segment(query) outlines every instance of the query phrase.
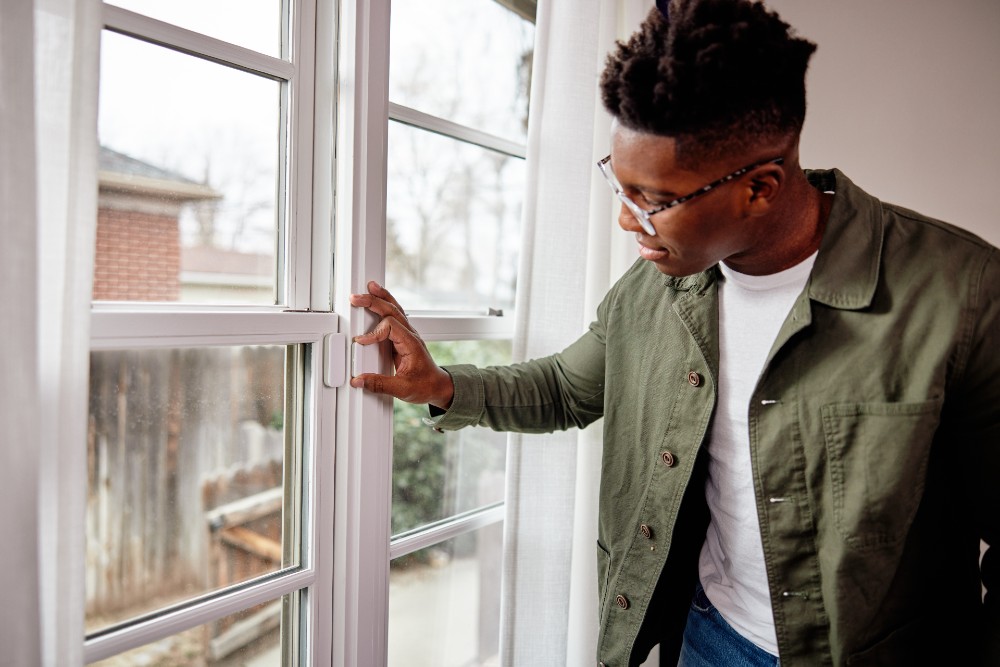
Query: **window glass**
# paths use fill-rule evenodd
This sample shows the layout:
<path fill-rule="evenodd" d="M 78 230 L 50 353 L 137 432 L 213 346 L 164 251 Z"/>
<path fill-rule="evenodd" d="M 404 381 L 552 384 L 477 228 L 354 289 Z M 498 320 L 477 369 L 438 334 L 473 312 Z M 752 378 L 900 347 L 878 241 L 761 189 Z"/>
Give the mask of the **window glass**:
<path fill-rule="evenodd" d="M 462 667 L 498 665 L 502 542 L 503 524 L 497 523 L 392 561 L 390 572 L 388 665 L 404 667 Z"/>
<path fill-rule="evenodd" d="M 298 596 L 293 594 L 280 599 L 268 602 L 192 629 L 91 664 L 95 667 L 133 667 L 140 665 L 148 667 L 213 666 L 226 667 L 278 667 L 282 665 L 282 634 L 289 634 L 288 620 L 283 628 L 282 608 L 289 609 Z M 286 614 L 285 619 L 293 618 Z"/>
<path fill-rule="evenodd" d="M 245 346 L 151 350 L 98 351 L 91 354 L 88 438 L 88 489 L 86 519 L 86 628 L 89 633 L 202 594 L 239 583 L 298 564 L 296 531 L 289 527 L 288 517 L 298 516 L 298 501 L 286 507 L 286 496 L 291 497 L 286 476 L 297 467 L 288 455 L 295 419 L 286 413 L 286 371 L 299 346 Z"/>
<path fill-rule="evenodd" d="M 161 0 L 106 0 L 111 4 L 254 50 L 275 57 L 280 57 L 282 39 L 281 0 Z"/>
<path fill-rule="evenodd" d="M 448 310 L 485 312 L 489 309 L 512 309 L 514 300 L 525 168 L 523 160 L 395 122 L 389 122 L 386 282 L 407 310 Z"/>
<path fill-rule="evenodd" d="M 492 0 L 394 0 L 392 6 L 390 85 L 389 97 L 391 101 L 499 136 L 523 143 L 526 136 L 528 101 L 535 25 Z"/>
<path fill-rule="evenodd" d="M 428 412 L 426 405 L 412 405 L 396 400 L 394 416 L 392 533 L 397 534 L 470 510 L 502 501 L 504 496 L 506 435 L 487 428 L 468 428 L 460 431 L 440 433 L 422 423 Z M 428 348 L 438 364 L 471 363 L 482 366 L 509 363 L 511 355 L 510 341 L 456 341 L 452 342 L 428 342 Z"/>
<path fill-rule="evenodd" d="M 282 210 L 279 128 L 282 90 L 280 83 L 104 30 L 102 40 L 99 110 L 99 179 L 97 241 L 93 296 L 95 300 L 273 304 L 280 301 L 277 250 Z"/>

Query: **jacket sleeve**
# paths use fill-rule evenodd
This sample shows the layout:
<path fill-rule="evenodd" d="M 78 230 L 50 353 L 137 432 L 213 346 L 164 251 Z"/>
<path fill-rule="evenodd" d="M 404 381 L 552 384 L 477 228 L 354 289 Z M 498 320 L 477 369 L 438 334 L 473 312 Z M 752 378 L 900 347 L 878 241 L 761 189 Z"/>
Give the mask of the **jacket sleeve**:
<path fill-rule="evenodd" d="M 606 306 L 602 303 L 596 320 L 586 333 L 560 353 L 518 364 L 480 368 L 468 365 L 449 366 L 444 369 L 452 375 L 455 388 L 453 401 L 448 411 L 432 420 L 432 425 L 443 430 L 453 430 L 472 425 L 486 426 L 498 431 L 547 432 L 585 426 L 603 416 L 606 342 Z"/>
<path fill-rule="evenodd" d="M 968 358 L 962 373 L 960 409 L 964 435 L 972 453 L 972 494 L 976 521 L 980 528 L 980 536 L 988 548 L 981 562 L 981 578 L 986 591 L 983 608 L 983 665 L 1000 665 L 1000 252 L 993 248 L 983 266 L 973 308 L 974 315 L 970 329 Z"/>

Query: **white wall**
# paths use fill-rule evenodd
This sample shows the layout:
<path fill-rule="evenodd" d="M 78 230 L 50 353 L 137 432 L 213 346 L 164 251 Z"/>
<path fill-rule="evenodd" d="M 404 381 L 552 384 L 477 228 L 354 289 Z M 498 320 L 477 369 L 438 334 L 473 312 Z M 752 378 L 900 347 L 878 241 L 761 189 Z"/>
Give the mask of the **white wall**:
<path fill-rule="evenodd" d="M 996 245 L 1000 245 L 1000 219 L 994 203 L 1000 190 L 1000 3 L 995 0 L 765 0 L 802 35 L 819 44 L 807 80 L 808 111 L 802 140 L 802 162 L 804 167 L 837 167 L 873 195 L 970 229 Z"/>

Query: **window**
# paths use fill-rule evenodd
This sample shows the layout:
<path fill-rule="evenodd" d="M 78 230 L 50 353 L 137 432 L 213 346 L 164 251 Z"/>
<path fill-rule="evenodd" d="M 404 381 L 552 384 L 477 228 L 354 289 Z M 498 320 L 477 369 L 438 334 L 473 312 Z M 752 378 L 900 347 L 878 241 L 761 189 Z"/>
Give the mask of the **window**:
<path fill-rule="evenodd" d="M 315 68 L 318 47 L 332 57 L 333 22 L 318 23 L 316 11 L 330 11 L 328 2 L 309 0 L 179 0 L 169 3 L 111 0 L 104 5 L 99 112 L 99 189 L 92 325 L 86 526 L 86 660 L 99 665 L 252 664 L 329 664 L 331 615 L 334 409 L 338 373 L 328 365 L 344 355 L 331 305 L 331 262 L 312 259 L 330 246 L 332 232 L 322 204 L 332 198 L 332 186 L 314 178 L 314 157 L 333 154 L 329 133 L 314 129 Z"/>
<path fill-rule="evenodd" d="M 464 2 L 393 0 L 391 23 L 386 224 L 386 284 L 405 308 L 439 364 L 470 363 L 481 365 L 509 363 L 525 169 L 524 161 L 534 29 L 531 4 L 478 0 Z M 392 541 L 390 547 L 388 665 L 493 665 L 499 653 L 500 561 L 502 537 L 506 436 L 483 428 L 442 435 L 423 425 L 426 408 L 397 402 L 394 406 L 392 476 Z"/>
<path fill-rule="evenodd" d="M 391 26 L 388 0 L 175 0 L 104 0 L 99 124 L 100 167 L 92 323 L 86 526 L 86 661 L 99 665 L 240 664 L 412 664 L 415 656 L 437 664 L 487 664 L 497 653 L 505 438 L 488 431 L 441 436 L 422 425 L 422 411 L 342 387 L 348 338 L 371 326 L 364 312 L 347 310 L 348 295 L 372 277 L 393 288 L 441 362 L 506 363 L 510 358 L 533 31 L 531 0 L 478 0 L 460 3 L 393 0 Z"/>

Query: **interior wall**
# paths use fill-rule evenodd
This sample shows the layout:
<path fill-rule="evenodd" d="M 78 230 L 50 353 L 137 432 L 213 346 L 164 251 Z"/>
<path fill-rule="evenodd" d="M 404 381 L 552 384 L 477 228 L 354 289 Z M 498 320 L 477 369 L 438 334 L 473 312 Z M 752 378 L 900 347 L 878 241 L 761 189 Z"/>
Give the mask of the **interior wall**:
<path fill-rule="evenodd" d="M 808 108 L 801 149 L 803 167 L 836 167 L 871 194 L 971 230 L 996 245 L 1000 245 L 1000 220 L 994 203 L 1000 188 L 1000 2 L 995 0 L 765 0 L 802 35 L 818 44 L 807 79 Z"/>

